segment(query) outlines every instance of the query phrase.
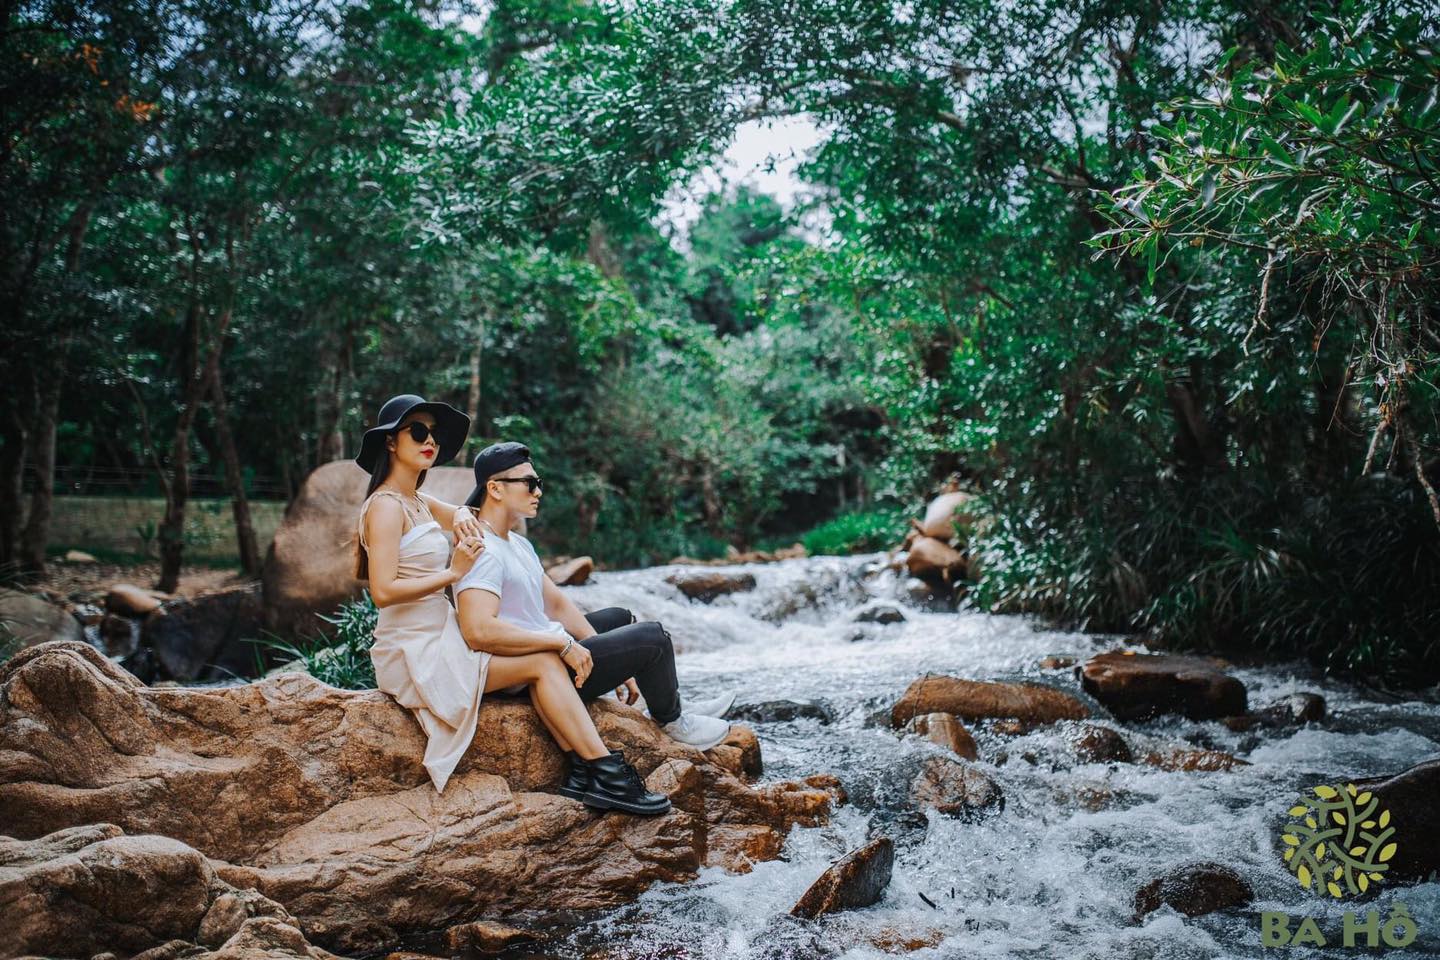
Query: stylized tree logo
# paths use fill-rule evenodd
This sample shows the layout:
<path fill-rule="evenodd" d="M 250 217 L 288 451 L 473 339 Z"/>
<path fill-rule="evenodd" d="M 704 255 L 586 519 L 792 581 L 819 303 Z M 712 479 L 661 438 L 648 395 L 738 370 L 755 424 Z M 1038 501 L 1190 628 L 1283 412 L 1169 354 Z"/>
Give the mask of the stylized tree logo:
<path fill-rule="evenodd" d="M 1336 899 L 1363 894 L 1374 883 L 1379 883 L 1396 851 L 1397 844 L 1389 838 L 1396 832 L 1390 825 L 1390 811 L 1379 809 L 1379 802 L 1370 791 L 1359 792 L 1353 783 L 1342 786 L 1323 785 L 1312 787 L 1313 799 L 1302 793 L 1297 804 L 1289 809 L 1290 821 L 1285 826 L 1280 839 L 1285 844 L 1284 859 L 1302 887 L 1320 894 L 1326 892 Z"/>

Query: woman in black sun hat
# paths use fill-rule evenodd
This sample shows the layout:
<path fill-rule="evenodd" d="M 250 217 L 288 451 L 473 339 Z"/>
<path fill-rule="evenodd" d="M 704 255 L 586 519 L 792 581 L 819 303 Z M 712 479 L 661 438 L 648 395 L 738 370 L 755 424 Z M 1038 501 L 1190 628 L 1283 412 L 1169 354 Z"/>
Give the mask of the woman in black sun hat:
<path fill-rule="evenodd" d="M 467 507 L 451 505 L 418 491 L 429 469 L 453 459 L 465 443 L 470 418 L 447 404 L 427 401 L 413 394 L 388 399 L 376 419 L 377 425 L 366 432 L 357 461 L 371 476 L 358 521 L 357 578 L 369 581 L 369 591 L 380 611 L 371 652 L 378 687 L 413 712 L 427 736 L 424 764 L 437 790 L 442 790 L 474 735 L 490 655 L 471 649 L 462 638 L 452 605 L 443 590 L 466 573 L 484 549 L 480 528 Z M 453 557 L 445 532 L 453 531 L 456 541 Z"/>

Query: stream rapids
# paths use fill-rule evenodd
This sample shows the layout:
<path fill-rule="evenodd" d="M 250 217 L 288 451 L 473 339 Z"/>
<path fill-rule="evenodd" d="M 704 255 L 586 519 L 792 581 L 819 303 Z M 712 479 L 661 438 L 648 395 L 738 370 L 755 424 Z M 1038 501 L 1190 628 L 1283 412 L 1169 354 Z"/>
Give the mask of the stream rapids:
<path fill-rule="evenodd" d="M 1224 750 L 1249 762 L 1228 772 L 1170 772 L 1136 763 L 1076 764 L 1052 731 L 1004 738 L 973 725 L 982 769 L 998 782 L 1007 798 L 1003 811 L 976 822 L 916 814 L 907 803 L 906 763 L 943 750 L 877 719 L 920 675 L 938 673 L 979 680 L 1033 680 L 1079 691 L 1071 675 L 1037 666 L 1049 654 L 1084 659 L 1126 645 L 1123 639 L 1043 629 L 1030 618 L 928 608 L 904 576 L 886 568 L 884 555 L 842 558 L 820 557 L 722 569 L 755 576 L 756 589 L 703 603 L 690 601 L 665 579 L 680 566 L 602 573 L 569 593 L 585 610 L 617 605 L 665 624 L 676 643 L 682 697 L 695 700 L 733 691 L 739 704 L 778 700 L 821 700 L 834 709 L 835 721 L 751 722 L 762 743 L 765 781 L 828 772 L 840 777 L 850 797 L 826 827 L 793 829 L 779 861 L 759 863 L 746 875 L 705 868 L 693 882 L 655 886 L 635 902 L 536 947 L 507 953 L 508 957 L 602 960 L 773 960 L 790 957 L 865 960 L 896 955 L 901 941 L 932 943 L 904 954 L 920 960 L 935 958 L 1090 958 L 1148 960 L 1276 956 L 1260 946 L 1260 911 L 1313 916 L 1327 930 L 1340 931 L 1343 910 L 1380 908 L 1382 920 L 1394 900 L 1403 901 L 1419 925 L 1419 938 L 1400 955 L 1440 957 L 1440 882 L 1387 889 L 1363 907 L 1324 903 L 1300 889 L 1280 858 L 1279 827 L 1299 790 L 1317 783 L 1391 773 L 1440 754 L 1440 704 L 1384 701 L 1294 662 L 1231 670 L 1246 685 L 1252 710 L 1290 692 L 1315 691 L 1326 697 L 1327 720 L 1302 727 L 1234 733 L 1221 724 L 1171 717 L 1120 728 L 1180 743 Z M 788 910 L 830 862 L 882 832 L 896 840 L 894 874 L 883 899 L 873 907 L 803 923 L 788 919 Z M 1134 891 L 1166 868 L 1196 860 L 1216 861 L 1239 870 L 1256 892 L 1252 906 L 1191 919 L 1167 907 L 1135 921 Z M 856 624 L 856 613 L 881 603 L 900 609 L 904 623 Z M 1284 949 L 1285 957 L 1359 955 L 1338 946 L 1338 934 L 1326 949 Z"/>

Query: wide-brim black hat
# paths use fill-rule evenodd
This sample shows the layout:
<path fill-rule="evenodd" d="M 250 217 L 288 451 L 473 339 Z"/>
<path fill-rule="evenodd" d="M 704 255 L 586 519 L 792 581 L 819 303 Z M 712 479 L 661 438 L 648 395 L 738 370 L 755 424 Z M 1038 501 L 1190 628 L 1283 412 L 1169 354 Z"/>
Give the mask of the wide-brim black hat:
<path fill-rule="evenodd" d="M 465 414 L 444 402 L 430 402 L 417 395 L 401 395 L 389 399 L 380 409 L 375 426 L 365 432 L 360 451 L 354 460 L 368 473 L 373 472 L 385 449 L 386 438 L 412 413 L 429 412 L 434 416 L 436 423 L 435 429 L 439 450 L 434 466 L 438 466 L 452 460 L 460 451 L 468 434 L 471 419 Z"/>

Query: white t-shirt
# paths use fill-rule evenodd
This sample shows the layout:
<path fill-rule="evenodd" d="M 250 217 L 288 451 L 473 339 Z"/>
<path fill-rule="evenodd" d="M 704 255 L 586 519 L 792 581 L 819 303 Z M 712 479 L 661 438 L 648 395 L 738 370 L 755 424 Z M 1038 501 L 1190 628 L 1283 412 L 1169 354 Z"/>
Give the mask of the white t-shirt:
<path fill-rule="evenodd" d="M 512 531 L 507 540 L 487 531 L 484 535 L 485 549 L 468 572 L 454 585 L 456 600 L 467 589 L 483 589 L 500 597 L 498 618 L 523 629 L 568 636 L 563 624 L 547 618 L 542 591 L 544 571 L 537 555 L 528 539 Z"/>

